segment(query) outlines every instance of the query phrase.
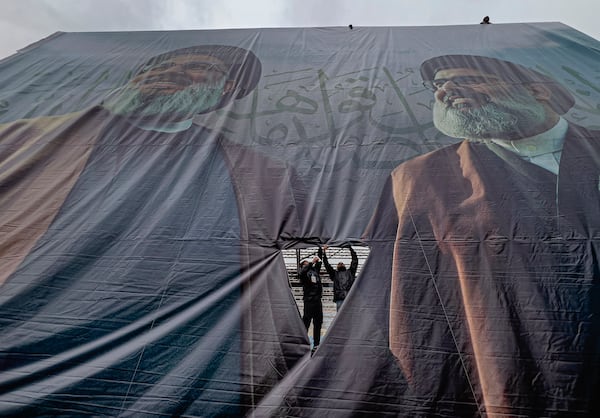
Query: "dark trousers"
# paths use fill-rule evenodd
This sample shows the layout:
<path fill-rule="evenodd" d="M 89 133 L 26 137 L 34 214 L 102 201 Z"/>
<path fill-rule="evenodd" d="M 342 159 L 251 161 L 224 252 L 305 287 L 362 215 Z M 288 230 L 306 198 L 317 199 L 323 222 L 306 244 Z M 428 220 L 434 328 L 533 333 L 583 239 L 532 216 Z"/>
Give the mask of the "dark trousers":
<path fill-rule="evenodd" d="M 306 328 L 308 330 L 312 319 L 313 323 L 313 332 L 314 346 L 318 346 L 320 344 L 321 332 L 321 328 L 323 321 L 323 314 L 322 303 L 320 299 L 316 301 L 304 301 L 304 310 L 303 321 Z"/>

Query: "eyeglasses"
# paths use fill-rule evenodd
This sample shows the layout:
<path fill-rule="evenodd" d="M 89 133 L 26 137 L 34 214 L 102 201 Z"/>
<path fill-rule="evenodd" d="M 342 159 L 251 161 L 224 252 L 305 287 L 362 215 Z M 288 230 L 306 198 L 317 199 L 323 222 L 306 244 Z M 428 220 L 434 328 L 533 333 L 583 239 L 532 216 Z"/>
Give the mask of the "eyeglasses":
<path fill-rule="evenodd" d="M 457 77 L 446 78 L 442 78 L 431 80 L 424 81 L 423 84 L 426 88 L 434 92 L 441 88 L 446 82 L 452 81 L 455 85 L 472 87 L 485 84 L 489 86 L 501 84 L 522 84 L 517 82 L 511 82 L 500 79 L 483 76 L 455 76 Z"/>

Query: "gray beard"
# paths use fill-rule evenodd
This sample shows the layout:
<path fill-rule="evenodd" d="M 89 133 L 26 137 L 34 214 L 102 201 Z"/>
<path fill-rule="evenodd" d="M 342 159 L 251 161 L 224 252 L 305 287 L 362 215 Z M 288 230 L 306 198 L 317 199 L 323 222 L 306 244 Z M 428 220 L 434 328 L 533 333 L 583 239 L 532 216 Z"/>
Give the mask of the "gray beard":
<path fill-rule="evenodd" d="M 503 139 L 512 139 L 526 137 L 532 126 L 539 126 L 546 119 L 546 112 L 543 106 L 533 98 L 523 95 L 519 95 L 513 99 L 507 100 L 495 100 L 479 107 L 465 110 L 458 110 L 436 101 L 434 105 L 433 114 L 434 124 L 438 130 L 451 137 L 458 138 L 464 138 L 472 140 L 483 140 L 492 138 Z"/>
<path fill-rule="evenodd" d="M 139 92 L 135 87 L 127 85 L 111 94 L 104 103 L 105 107 L 115 114 L 126 116 L 132 116 L 144 118 L 156 117 L 167 118 L 180 117 L 189 118 L 214 106 L 218 103 L 222 96 L 226 80 L 225 75 L 220 80 L 210 84 L 195 84 L 175 93 L 164 95 L 157 94 L 153 95 L 145 95 Z"/>

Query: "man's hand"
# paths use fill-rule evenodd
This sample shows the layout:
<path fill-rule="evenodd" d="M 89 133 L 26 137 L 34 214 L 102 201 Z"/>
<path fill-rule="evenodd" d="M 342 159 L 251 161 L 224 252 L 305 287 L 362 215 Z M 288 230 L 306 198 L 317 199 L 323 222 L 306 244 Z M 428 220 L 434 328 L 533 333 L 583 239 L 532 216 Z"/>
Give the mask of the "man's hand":
<path fill-rule="evenodd" d="M 316 263 L 320 261 L 320 258 L 317 256 L 316 255 L 313 259 L 313 263 Z"/>

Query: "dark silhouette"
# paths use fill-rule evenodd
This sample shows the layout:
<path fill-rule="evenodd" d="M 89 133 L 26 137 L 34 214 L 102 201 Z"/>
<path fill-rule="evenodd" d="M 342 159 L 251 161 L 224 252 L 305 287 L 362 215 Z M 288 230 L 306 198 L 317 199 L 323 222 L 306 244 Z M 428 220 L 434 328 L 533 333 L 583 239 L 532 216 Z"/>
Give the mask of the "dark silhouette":
<path fill-rule="evenodd" d="M 348 270 L 343 262 L 338 263 L 336 270 L 331 266 L 328 260 L 326 253 L 328 246 L 323 246 L 323 263 L 334 285 L 334 291 L 333 300 L 336 304 L 336 310 L 339 311 L 355 280 L 358 263 L 358 258 L 356 253 L 350 245 L 349 248 L 351 255 L 352 261 L 349 269 Z"/>
<path fill-rule="evenodd" d="M 320 339 L 321 327 L 323 322 L 322 293 L 322 281 L 319 273 L 321 268 L 322 249 L 319 249 L 319 257 L 315 256 L 312 260 L 309 258 L 302 260 L 300 265 L 301 269 L 299 274 L 299 278 L 303 287 L 303 300 L 304 304 L 303 321 L 307 331 L 312 320 L 313 322 L 313 338 L 314 342 L 313 351 L 320 345 Z"/>

